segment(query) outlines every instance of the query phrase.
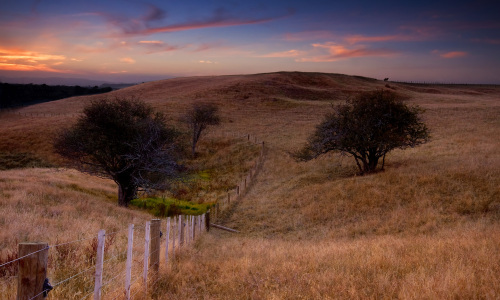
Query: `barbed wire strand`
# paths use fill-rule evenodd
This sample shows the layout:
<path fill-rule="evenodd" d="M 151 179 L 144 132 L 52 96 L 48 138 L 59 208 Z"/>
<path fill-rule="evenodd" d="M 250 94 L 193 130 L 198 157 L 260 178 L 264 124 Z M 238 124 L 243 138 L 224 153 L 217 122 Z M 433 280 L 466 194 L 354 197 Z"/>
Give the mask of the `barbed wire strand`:
<path fill-rule="evenodd" d="M 71 241 L 50 246 L 51 248 L 55 248 L 57 247 L 66 245 L 75 243 L 79 242 L 93 239 L 97 238 L 97 236 L 93 236 L 93 237 L 86 238 L 78 240 Z"/>
<path fill-rule="evenodd" d="M 96 267 L 94 265 L 74 275 L 59 282 L 54 284 L 52 287 L 54 288 L 80 275 Z"/>
<path fill-rule="evenodd" d="M 24 258 L 28 257 L 32 255 L 46 250 L 50 248 L 50 246 L 48 246 L 44 248 L 28 254 L 13 260 L 5 263 L 1 265 L 0 266 L 1 267 L 5 266 L 9 264 L 20 260 Z"/>

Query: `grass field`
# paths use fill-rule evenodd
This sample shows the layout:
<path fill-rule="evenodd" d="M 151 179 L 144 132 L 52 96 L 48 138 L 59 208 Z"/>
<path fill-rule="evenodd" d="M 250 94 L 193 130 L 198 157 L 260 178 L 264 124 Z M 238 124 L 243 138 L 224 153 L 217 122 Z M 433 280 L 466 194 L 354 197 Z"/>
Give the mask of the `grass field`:
<path fill-rule="evenodd" d="M 210 100 L 221 105 L 222 125 L 210 133 L 202 149 L 220 149 L 219 154 L 198 162 L 215 169 L 219 160 L 224 167 L 215 186 L 232 186 L 231 179 L 245 170 L 238 168 L 230 168 L 226 156 L 244 162 L 248 152 L 223 150 L 223 145 L 208 141 L 228 132 L 249 133 L 265 141 L 268 149 L 265 163 L 250 191 L 220 222 L 224 225 L 239 230 L 240 234 L 212 231 L 180 256 L 177 265 L 165 270 L 151 297 L 158 299 L 500 299 L 500 111 L 500 86 L 448 86 L 389 83 L 358 77 L 311 73 L 273 73 L 259 75 L 183 78 L 147 83 L 113 92 L 117 96 L 138 96 L 169 115 L 172 123 L 193 101 Z M 9 246 L 23 240 L 48 239 L 47 231 L 61 240 L 78 237 L 78 228 L 116 228 L 138 219 L 143 221 L 152 217 L 139 211 L 122 209 L 116 206 L 116 187 L 112 182 L 86 176 L 70 169 L 29 169 L 0 171 L 0 241 L 5 257 Z M 352 158 L 331 154 L 306 163 L 294 161 L 289 154 L 301 147 L 333 103 L 358 92 L 379 88 L 390 88 L 407 96 L 408 102 L 425 108 L 424 118 L 431 131 L 432 141 L 418 148 L 392 152 L 386 157 L 386 171 L 364 176 L 356 176 L 357 170 Z M 47 113 L 55 116 L 34 118 L 5 113 L 0 116 L 1 152 L 8 153 L 28 152 L 55 165 L 60 161 L 52 153 L 50 137 L 62 127 L 69 125 L 86 102 L 95 97 L 77 97 L 24 108 L 17 113 Z"/>

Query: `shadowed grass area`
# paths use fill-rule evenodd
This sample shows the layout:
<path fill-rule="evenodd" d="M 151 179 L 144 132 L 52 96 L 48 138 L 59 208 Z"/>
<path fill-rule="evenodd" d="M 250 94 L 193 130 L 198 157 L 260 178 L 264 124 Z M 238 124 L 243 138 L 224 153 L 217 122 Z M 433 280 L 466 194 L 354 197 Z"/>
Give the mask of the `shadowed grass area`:
<path fill-rule="evenodd" d="M 131 201 L 131 205 L 136 207 L 147 211 L 157 217 L 166 217 L 178 215 L 200 215 L 205 213 L 214 204 L 210 203 L 197 204 L 187 201 L 185 201 L 172 198 L 163 198 L 157 197 L 155 198 L 145 198 L 135 199 Z"/>

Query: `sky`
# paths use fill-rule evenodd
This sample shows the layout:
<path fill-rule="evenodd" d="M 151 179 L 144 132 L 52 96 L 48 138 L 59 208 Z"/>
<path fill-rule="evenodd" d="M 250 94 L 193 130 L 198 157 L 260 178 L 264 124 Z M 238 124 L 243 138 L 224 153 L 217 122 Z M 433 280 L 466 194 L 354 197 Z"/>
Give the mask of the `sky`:
<path fill-rule="evenodd" d="M 303 0 L 299 1 L 181 0 L 140 1 L 132 0 L 81 1 L 55 0 L 0 0 L 0 75 L 19 77 L 51 77 L 84 78 L 114 82 L 136 82 L 183 76 L 249 74 L 282 71 L 300 71 L 336 73 L 402 81 L 418 81 L 448 83 L 489 83 L 500 84 L 500 0 L 454 1 L 425 0 L 415 1 L 343 1 Z"/>

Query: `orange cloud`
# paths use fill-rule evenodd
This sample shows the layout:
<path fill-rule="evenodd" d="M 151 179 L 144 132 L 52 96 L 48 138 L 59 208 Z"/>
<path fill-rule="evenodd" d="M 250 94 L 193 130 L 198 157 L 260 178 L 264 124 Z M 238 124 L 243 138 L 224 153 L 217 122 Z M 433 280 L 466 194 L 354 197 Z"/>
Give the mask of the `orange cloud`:
<path fill-rule="evenodd" d="M 468 53 L 463 51 L 458 51 L 444 52 L 437 50 L 433 50 L 432 53 L 440 56 L 440 57 L 449 59 L 450 58 L 454 58 L 463 57 L 468 55 Z"/>
<path fill-rule="evenodd" d="M 375 42 L 394 41 L 406 41 L 410 40 L 415 39 L 415 37 L 402 35 L 397 35 L 377 36 L 373 36 L 355 35 L 351 35 L 344 38 L 344 40 L 348 42 L 350 44 L 355 44 L 361 42 Z"/>
<path fill-rule="evenodd" d="M 164 42 L 155 40 L 151 40 L 153 41 L 139 41 L 140 44 L 153 44 L 160 45 L 164 44 Z"/>
<path fill-rule="evenodd" d="M 123 57 L 125 58 L 121 58 L 120 61 L 125 63 L 134 64 L 136 61 L 133 59 L 129 57 Z"/>
<path fill-rule="evenodd" d="M 63 73 L 68 73 L 69 71 L 65 70 L 61 70 L 55 69 L 47 65 L 48 62 L 55 66 L 62 64 L 66 59 L 66 57 L 62 55 L 58 55 L 44 54 L 35 52 L 16 50 L 0 49 L 0 69 L 3 70 L 30 71 L 41 71 Z M 46 63 L 40 63 L 45 61 Z"/>
<path fill-rule="evenodd" d="M 346 46 L 338 44 L 332 42 L 328 42 L 323 44 L 311 44 L 315 49 L 320 52 L 326 50 L 329 54 L 317 53 L 312 53 L 310 56 L 301 58 L 296 60 L 298 62 L 328 62 L 337 61 L 343 59 L 358 57 L 373 56 L 387 56 L 394 55 L 396 52 L 390 50 L 380 49 L 368 49 L 364 47 L 351 48 L 347 48 Z"/>
<path fill-rule="evenodd" d="M 446 58 L 454 58 L 463 57 L 467 55 L 468 54 L 467 52 L 459 51 L 451 51 L 453 52 L 449 52 L 441 54 L 440 55 L 441 57 Z"/>

